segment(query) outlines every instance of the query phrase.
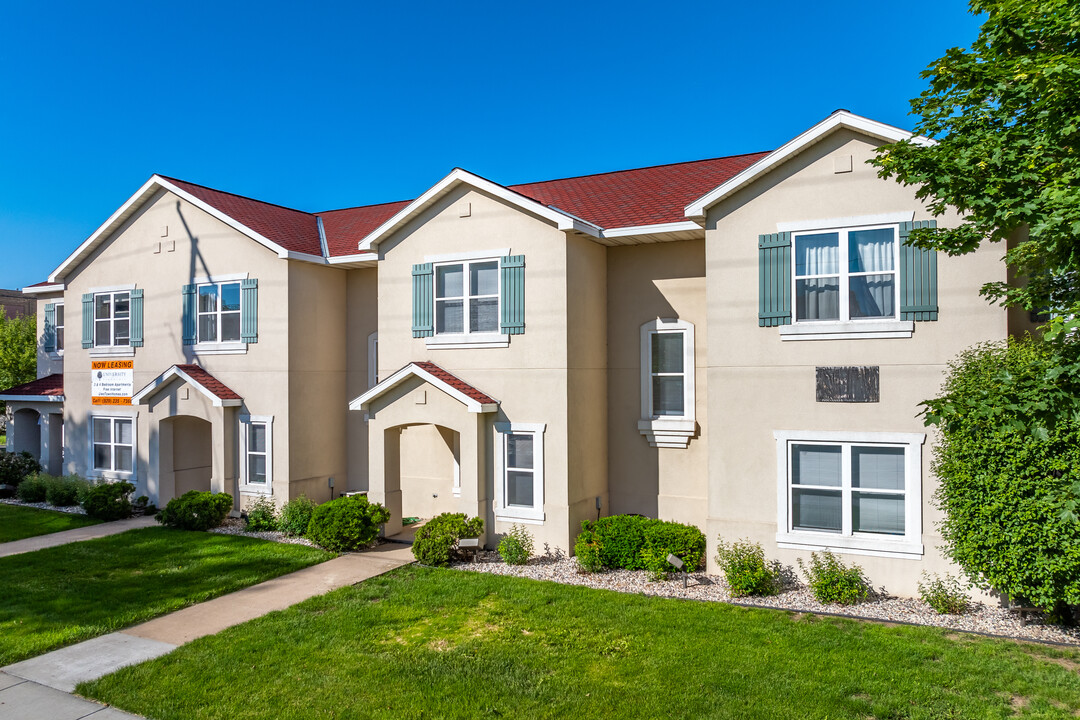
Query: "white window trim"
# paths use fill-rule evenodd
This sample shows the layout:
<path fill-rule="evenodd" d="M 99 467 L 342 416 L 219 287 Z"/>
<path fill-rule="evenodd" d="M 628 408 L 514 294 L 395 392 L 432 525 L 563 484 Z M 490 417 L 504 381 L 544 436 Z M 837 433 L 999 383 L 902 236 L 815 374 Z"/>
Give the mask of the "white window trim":
<path fill-rule="evenodd" d="M 93 317 L 92 322 L 93 342 L 89 355 L 94 356 L 131 356 L 135 354 L 134 348 L 131 344 L 132 317 L 131 306 L 132 301 L 130 294 L 135 287 L 134 283 L 130 286 L 117 289 L 99 289 L 93 293 Z M 129 307 L 127 320 L 128 324 L 128 343 L 124 345 L 115 345 L 115 326 L 117 319 L 115 315 L 115 295 L 127 293 Z M 97 297 L 101 295 L 110 295 L 110 341 L 108 345 L 97 345 L 97 327 L 99 320 L 96 315 Z"/>
<path fill-rule="evenodd" d="M 642 325 L 640 331 L 640 383 L 641 419 L 638 424 L 639 432 L 646 437 L 651 447 L 686 448 L 696 431 L 695 342 L 695 329 L 693 324 L 685 320 L 657 318 Z M 653 416 L 652 407 L 651 336 L 658 332 L 681 332 L 684 337 L 684 414 L 680 416 Z"/>
<path fill-rule="evenodd" d="M 367 343 L 368 390 L 372 389 L 378 382 L 378 331 L 368 334 Z"/>
<path fill-rule="evenodd" d="M 851 226 L 880 225 L 894 224 L 913 221 L 916 211 L 912 210 L 859 216 L 850 216 L 835 218 L 777 223 L 777 232 L 802 232 L 840 228 Z"/>
<path fill-rule="evenodd" d="M 922 446 L 927 438 L 924 433 L 849 432 L 819 431 L 775 431 L 777 474 L 777 541 L 780 548 L 806 550 L 830 550 L 863 555 L 920 559 L 925 551 L 921 539 L 922 505 Z M 904 446 L 905 453 L 905 534 L 902 538 L 871 534 L 841 534 L 791 529 L 789 448 L 791 443 L 808 442 Z"/>
<path fill-rule="evenodd" d="M 240 273 L 221 274 L 210 276 L 201 276 L 195 278 L 193 284 L 198 285 L 241 281 L 249 278 L 249 274 L 246 272 Z"/>
<path fill-rule="evenodd" d="M 855 222 L 847 223 L 845 218 L 808 222 L 795 227 L 797 223 L 778 223 L 778 227 L 785 226 L 791 234 L 792 268 L 790 282 L 792 323 L 779 328 L 782 341 L 803 340 L 873 339 L 910 338 L 914 331 L 914 322 L 900 320 L 900 249 L 899 224 L 911 213 L 892 213 L 875 216 L 852 217 L 851 221 L 867 220 L 862 223 Z M 860 230 L 888 228 L 894 229 L 894 269 L 888 272 L 894 275 L 894 298 L 895 316 L 887 318 L 850 319 L 849 293 L 850 279 L 847 233 Z M 839 234 L 839 286 L 840 320 L 798 320 L 797 315 L 797 281 L 794 259 L 797 235 L 835 232 Z"/>
<path fill-rule="evenodd" d="M 274 416 L 268 416 L 241 414 L 239 418 L 240 485 L 239 489 L 242 494 L 273 495 L 273 422 Z M 248 430 L 246 426 L 255 423 L 266 423 L 266 484 L 249 483 L 248 478 L 249 469 L 248 462 Z"/>
<path fill-rule="evenodd" d="M 54 306 L 54 344 L 59 333 L 56 333 L 56 328 L 63 327 L 65 331 L 65 347 L 67 342 L 66 331 L 67 327 L 66 322 L 66 307 L 65 310 L 65 323 L 61 325 L 55 323 L 56 309 L 60 308 L 64 308 L 65 304 L 63 300 L 52 302 Z M 64 355 L 64 348 L 57 348 L 45 354 L 51 359 L 61 359 Z"/>
<path fill-rule="evenodd" d="M 424 263 L 442 264 L 478 260 L 483 260 L 498 259 L 511 254 L 510 247 L 501 249 L 444 254 L 424 256 Z"/>
<path fill-rule="evenodd" d="M 113 481 L 126 481 L 136 484 L 138 475 L 138 411 L 110 411 L 98 410 L 96 406 L 91 410 L 88 437 L 88 451 L 87 474 L 89 478 Z M 132 426 L 132 470 L 128 472 L 111 470 L 100 470 L 94 468 L 94 447 L 93 422 L 94 418 L 130 419 Z"/>
<path fill-rule="evenodd" d="M 244 277 L 224 276 L 216 276 L 212 278 L 196 278 L 204 281 L 195 283 L 195 316 L 196 342 L 192 347 L 194 352 L 207 355 L 222 354 L 244 354 L 247 350 L 247 344 L 241 340 L 219 341 L 199 341 L 200 317 L 208 315 L 216 315 L 218 336 L 221 335 L 222 316 L 221 303 L 221 284 L 228 284 L 239 283 L 247 277 L 245 272 Z M 199 310 L 199 290 L 204 286 L 215 285 L 218 289 L 217 299 L 218 309 L 212 313 L 204 313 Z M 243 316 L 243 290 L 241 284 L 240 293 L 240 309 L 238 313 L 241 323 Z"/>
<path fill-rule="evenodd" d="M 544 435 L 547 423 L 522 423 L 498 422 L 493 424 L 496 432 L 495 443 L 495 520 L 525 521 L 531 524 L 541 524 L 545 521 L 544 504 Z M 506 447 L 506 438 L 507 434 L 532 434 L 534 438 L 533 451 L 534 494 L 533 495 L 534 505 L 532 509 L 506 505 L 505 487 Z"/>
<path fill-rule="evenodd" d="M 509 336 L 500 332 L 469 332 L 468 327 L 469 320 L 468 305 L 469 276 L 467 266 L 472 263 L 490 261 L 495 261 L 498 287 L 496 297 L 498 302 L 497 317 L 501 321 L 501 314 L 504 300 L 502 283 L 501 258 L 510 253 L 509 249 L 425 256 L 425 262 L 432 262 L 432 335 L 424 339 L 428 349 L 475 349 L 508 347 L 510 342 Z M 463 264 L 463 333 L 439 333 L 437 329 L 437 313 L 438 299 L 436 293 L 438 267 Z M 495 256 L 491 253 L 502 253 Z"/>

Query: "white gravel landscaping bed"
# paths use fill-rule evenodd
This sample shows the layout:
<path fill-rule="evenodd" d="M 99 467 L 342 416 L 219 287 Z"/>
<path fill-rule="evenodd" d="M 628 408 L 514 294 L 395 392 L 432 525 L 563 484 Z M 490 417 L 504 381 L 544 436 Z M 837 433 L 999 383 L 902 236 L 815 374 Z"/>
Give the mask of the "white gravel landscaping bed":
<path fill-rule="evenodd" d="M 297 537 L 291 537 L 280 531 L 269 531 L 247 532 L 246 527 L 246 521 L 236 518 L 227 518 L 221 526 L 209 530 L 208 532 L 220 534 L 246 536 L 288 544 L 305 545 L 311 547 L 319 547 L 308 539 Z"/>
<path fill-rule="evenodd" d="M 689 587 L 684 590 L 681 576 L 660 582 L 649 582 L 644 571 L 609 570 L 593 574 L 580 573 L 575 559 L 556 556 L 534 558 L 525 566 L 506 565 L 495 551 L 480 551 L 476 563 L 468 562 L 452 564 L 455 569 L 492 573 L 651 596 L 734 603 L 739 605 L 848 616 L 875 620 L 931 626 L 1045 642 L 1080 645 L 1080 628 L 1067 628 L 1032 619 L 1024 626 L 1018 614 L 1004 608 L 976 604 L 964 615 L 940 615 L 919 600 L 882 596 L 853 606 L 827 605 L 818 602 L 806 586 L 797 586 L 773 597 L 731 598 L 723 576 L 695 573 L 689 575 Z"/>
<path fill-rule="evenodd" d="M 0 499 L 0 503 L 9 505 L 26 507 L 61 512 L 71 514 L 85 515 L 86 511 L 81 506 L 77 505 L 60 507 L 52 505 L 46 502 L 36 503 L 30 503 L 24 502 L 15 498 Z"/>

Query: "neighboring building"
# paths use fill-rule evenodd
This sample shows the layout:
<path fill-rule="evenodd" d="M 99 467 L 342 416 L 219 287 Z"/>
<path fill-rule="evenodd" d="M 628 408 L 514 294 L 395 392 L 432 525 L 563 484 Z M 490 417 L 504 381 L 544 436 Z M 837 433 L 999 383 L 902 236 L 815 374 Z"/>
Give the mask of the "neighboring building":
<path fill-rule="evenodd" d="M 36 299 L 33 297 L 29 297 L 17 290 L 8 290 L 0 289 L 0 306 L 2 309 L 3 316 L 9 319 L 17 317 L 34 315 L 36 311 Z"/>
<path fill-rule="evenodd" d="M 929 447 L 917 404 L 937 391 L 947 362 L 967 346 L 1030 329 L 1028 318 L 985 303 L 978 288 L 1007 274 L 995 248 L 955 259 L 905 247 L 905 235 L 922 223 L 956 224 L 955 214 L 932 219 L 911 189 L 880 178 L 865 162 L 881 144 L 910 134 L 840 110 L 776 151 L 505 187 L 458 168 L 416 200 L 310 214 L 155 175 L 42 284 L 25 289 L 41 300 L 39 383 L 0 394 L 16 412 L 42 418 L 37 436 L 17 423 L 8 448 L 32 446 L 51 459 L 62 422 L 63 472 L 131 480 L 158 505 L 191 488 L 230 492 L 238 509 L 266 494 L 278 502 L 303 494 L 317 500 L 361 489 L 390 509 L 389 535 L 407 518 L 454 510 L 485 517 L 489 543 L 515 523 L 528 524 L 539 544 L 569 550 L 583 520 L 602 514 L 638 513 L 692 523 L 707 531 L 711 559 L 717 537 L 754 539 L 786 564 L 826 546 L 859 557 L 875 583 L 912 595 L 921 572 L 949 568 L 938 548 Z"/>

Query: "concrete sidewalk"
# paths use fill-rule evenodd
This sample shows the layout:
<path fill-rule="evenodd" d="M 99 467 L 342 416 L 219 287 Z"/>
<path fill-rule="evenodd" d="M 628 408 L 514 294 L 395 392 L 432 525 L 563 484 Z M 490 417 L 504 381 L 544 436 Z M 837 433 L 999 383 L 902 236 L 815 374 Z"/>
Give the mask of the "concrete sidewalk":
<path fill-rule="evenodd" d="M 27 538 L 0 544 L 0 557 L 9 556 L 91 539 L 110 536 L 134 529 L 159 525 L 151 515 L 131 518 Z"/>
<path fill-rule="evenodd" d="M 126 714 L 106 714 L 103 706 L 68 695 L 78 683 L 99 678 L 122 667 L 158 657 L 191 640 L 208 635 L 347 585 L 352 585 L 414 561 L 410 546 L 390 543 L 361 553 L 349 554 L 198 604 L 132 627 L 0 668 L 0 720 L 64 720 L 91 716 L 96 720 L 135 717 Z M 119 712 L 109 707 L 109 713 Z"/>

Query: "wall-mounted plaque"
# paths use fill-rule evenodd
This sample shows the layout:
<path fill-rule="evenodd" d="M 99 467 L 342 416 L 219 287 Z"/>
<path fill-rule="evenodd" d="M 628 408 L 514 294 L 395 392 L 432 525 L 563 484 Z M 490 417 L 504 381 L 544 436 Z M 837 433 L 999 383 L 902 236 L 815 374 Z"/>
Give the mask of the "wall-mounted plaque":
<path fill-rule="evenodd" d="M 816 367 L 816 402 L 864 403 L 879 402 L 879 366 L 853 366 L 851 367 Z"/>

